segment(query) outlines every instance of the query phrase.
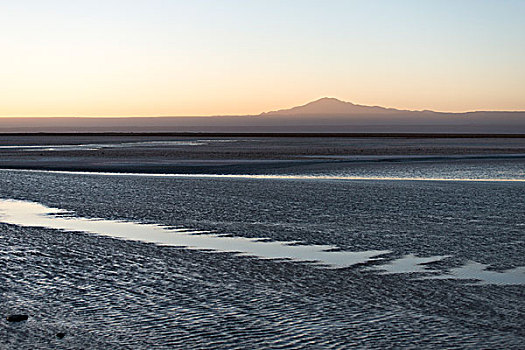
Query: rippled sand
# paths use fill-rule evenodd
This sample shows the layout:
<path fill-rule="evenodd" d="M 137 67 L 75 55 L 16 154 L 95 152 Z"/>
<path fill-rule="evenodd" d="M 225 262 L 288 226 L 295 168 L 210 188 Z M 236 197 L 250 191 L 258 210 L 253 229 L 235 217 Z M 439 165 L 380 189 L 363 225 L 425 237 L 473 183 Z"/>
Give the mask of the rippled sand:
<path fill-rule="evenodd" d="M 368 348 L 520 348 L 524 342 L 524 285 L 474 284 L 475 280 L 431 279 L 427 270 L 439 271 L 439 275 L 453 274 L 464 265 L 497 274 L 524 266 L 525 189 L 521 183 L 377 181 L 336 181 L 133 177 L 3 171 L 0 177 L 0 197 L 32 201 L 74 212 L 75 217 L 122 221 L 206 231 L 246 238 L 266 237 L 274 241 L 300 241 L 307 245 L 330 244 L 346 251 L 387 250 L 393 252 L 386 259 L 340 269 L 322 269 L 304 262 L 265 260 L 232 253 L 206 252 L 99 236 L 95 234 L 0 223 L 0 314 L 29 313 L 29 321 L 17 324 L 0 321 L 0 347 L 77 348 L 343 348 L 352 346 Z M 421 262 L 419 270 L 402 273 L 384 273 L 404 259 L 443 256 Z M 67 333 L 61 340 L 54 335 L 59 331 Z"/>

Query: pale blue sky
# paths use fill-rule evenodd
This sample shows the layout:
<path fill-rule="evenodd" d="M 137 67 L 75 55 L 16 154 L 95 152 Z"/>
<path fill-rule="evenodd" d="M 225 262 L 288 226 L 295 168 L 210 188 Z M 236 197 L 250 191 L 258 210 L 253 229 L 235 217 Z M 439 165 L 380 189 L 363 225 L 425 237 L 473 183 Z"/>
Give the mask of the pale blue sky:
<path fill-rule="evenodd" d="M 345 1 L 173 1 L 147 0 L 31 1 L 0 1 L 0 92 L 1 96 L 0 116 L 89 115 L 190 115 L 254 113 L 301 104 L 323 96 L 331 96 L 358 103 L 402 108 L 459 111 L 478 109 L 507 110 L 525 109 L 525 0 Z"/>

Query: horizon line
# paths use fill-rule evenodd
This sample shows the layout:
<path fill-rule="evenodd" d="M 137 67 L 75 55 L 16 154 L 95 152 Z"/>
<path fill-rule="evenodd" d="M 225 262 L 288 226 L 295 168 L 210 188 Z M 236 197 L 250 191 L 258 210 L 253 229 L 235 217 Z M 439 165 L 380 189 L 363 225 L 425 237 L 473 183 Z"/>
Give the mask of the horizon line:
<path fill-rule="evenodd" d="M 349 104 L 360 107 L 381 108 L 394 111 L 407 112 L 432 113 L 445 114 L 461 114 L 490 112 L 491 113 L 502 113 L 525 112 L 525 110 L 514 110 L 510 109 L 500 110 L 475 110 L 453 111 L 442 111 L 427 109 L 404 109 L 392 107 L 388 107 L 379 105 L 370 105 L 362 104 L 346 101 L 333 97 L 329 97 L 325 96 L 300 105 L 262 112 L 258 114 L 220 114 L 198 115 L 127 115 L 123 114 L 115 115 L 59 115 L 52 116 L 42 115 L 20 116 L 12 116 L 0 115 L 0 119 L 29 119 L 33 118 L 44 119 L 61 119 L 65 118 L 76 119 L 94 119 L 98 118 L 102 119 L 123 118 L 206 118 L 229 117 L 255 117 L 264 116 L 267 114 L 278 115 L 278 111 L 285 111 L 291 109 L 305 106 L 322 100 L 335 100 L 339 102 Z M 348 113 L 328 113 L 331 115 L 343 115 Z M 318 113 L 303 113 L 306 115 L 318 115 Z"/>

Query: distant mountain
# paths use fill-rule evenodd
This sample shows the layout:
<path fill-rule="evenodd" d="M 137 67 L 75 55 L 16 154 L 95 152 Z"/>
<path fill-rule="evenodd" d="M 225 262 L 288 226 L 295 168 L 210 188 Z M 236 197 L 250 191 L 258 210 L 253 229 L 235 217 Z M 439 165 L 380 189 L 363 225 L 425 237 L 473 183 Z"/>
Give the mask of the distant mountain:
<path fill-rule="evenodd" d="M 304 105 L 286 109 L 262 113 L 261 116 L 271 116 L 275 115 L 286 116 L 292 116 L 299 115 L 297 116 L 310 115 L 341 115 L 364 114 L 387 114 L 404 112 L 402 113 L 408 113 L 411 111 L 406 111 L 374 106 L 364 106 L 342 101 L 335 98 L 325 97 Z"/>
<path fill-rule="evenodd" d="M 301 106 L 263 113 L 259 117 L 267 123 L 271 120 L 278 122 L 282 125 L 295 124 L 304 127 L 316 125 L 334 130 L 350 130 L 358 132 L 386 132 L 390 131 L 401 132 L 498 132 L 525 133 L 525 112 L 483 111 L 460 113 L 448 113 L 429 111 L 419 111 L 401 110 L 376 106 L 364 106 L 338 100 L 338 99 L 325 97 Z"/>
<path fill-rule="evenodd" d="M 445 113 L 429 111 L 418 111 L 400 110 L 375 106 L 364 106 L 338 100 L 334 98 L 322 98 L 301 106 L 264 113 L 259 115 L 239 116 L 175 117 L 109 118 L 0 118 L 0 132 L 102 132 L 106 131 L 125 132 L 309 132 L 343 132 L 418 133 L 502 133 L 525 134 L 525 112 L 484 111 L 461 113 Z"/>

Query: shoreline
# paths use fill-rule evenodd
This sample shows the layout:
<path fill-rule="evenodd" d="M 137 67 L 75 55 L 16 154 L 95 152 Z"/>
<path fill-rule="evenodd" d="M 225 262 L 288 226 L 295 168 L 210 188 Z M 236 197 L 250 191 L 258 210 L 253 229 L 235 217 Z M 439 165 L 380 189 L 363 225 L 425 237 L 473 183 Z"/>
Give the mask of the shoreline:
<path fill-rule="evenodd" d="M 145 177 L 170 178 L 193 178 L 202 179 L 206 178 L 217 179 L 236 179 L 259 180 L 319 180 L 336 181 L 340 180 L 345 181 L 421 181 L 444 182 L 525 182 L 525 178 L 521 179 L 497 178 L 460 178 L 406 177 L 390 177 L 340 176 L 318 175 L 288 175 L 266 174 L 224 174 L 202 173 L 188 173 L 184 174 L 178 173 L 143 173 L 96 171 L 55 170 L 37 169 L 14 169 L 0 168 L 0 172 L 5 171 L 16 171 L 32 173 L 41 173 L 71 175 L 118 176 Z"/>
<path fill-rule="evenodd" d="M 338 133 L 328 132 L 324 133 L 298 132 L 284 132 L 280 133 L 266 132 L 20 132 L 16 132 L 0 132 L 0 137 L 5 136 L 50 136 L 54 137 L 67 136 L 105 136 L 109 137 L 120 136 L 124 136 L 181 137 L 250 137 L 273 138 L 287 137 L 298 138 L 384 138 L 455 138 L 525 138 L 525 133 L 415 133 L 368 133 L 364 132 L 356 133 Z"/>
<path fill-rule="evenodd" d="M 525 138 L 473 138 L 465 139 L 435 138 L 419 139 L 386 137 L 370 138 L 348 137 L 275 137 L 202 137 L 193 135 L 186 137 L 164 136 L 111 136 L 89 136 L 64 136 L 36 135 L 14 136 L 0 138 L 0 169 L 27 169 L 57 171 L 88 171 L 126 173 L 219 174 L 287 174 L 300 172 L 304 170 L 318 172 L 324 169 L 332 170 L 344 168 L 392 164 L 401 166 L 430 163 L 483 162 L 489 163 L 501 160 L 509 162 L 525 162 Z"/>
<path fill-rule="evenodd" d="M 464 161 L 468 162 L 485 161 L 491 162 L 500 160 L 511 161 L 525 161 L 525 153 L 516 154 L 438 155 L 434 156 L 424 155 L 416 155 L 350 156 L 321 156 L 305 157 L 300 159 L 176 159 L 169 161 L 158 159 L 146 161 L 129 157 L 124 160 L 117 161 L 100 157 L 93 163 L 87 162 L 82 158 L 68 158 L 58 159 L 41 157 L 36 160 L 16 160 L 7 162 L 0 159 L 0 171 L 7 171 L 11 170 L 70 173 L 121 175 L 129 174 L 159 176 L 185 176 L 194 177 L 199 176 L 208 177 L 212 176 L 229 177 L 254 177 L 268 176 L 272 177 L 297 176 L 280 171 L 284 169 L 294 169 L 311 166 L 335 166 L 356 167 L 392 164 L 407 165 Z M 358 177 L 347 178 L 349 179 L 372 180 L 376 177 Z M 402 180 L 406 178 L 393 177 L 392 180 Z M 466 181 L 484 181 L 481 178 Z M 319 175 L 311 175 L 315 178 L 319 178 Z M 438 178 L 446 182 L 446 178 Z M 310 174 L 305 177 L 310 178 Z"/>

